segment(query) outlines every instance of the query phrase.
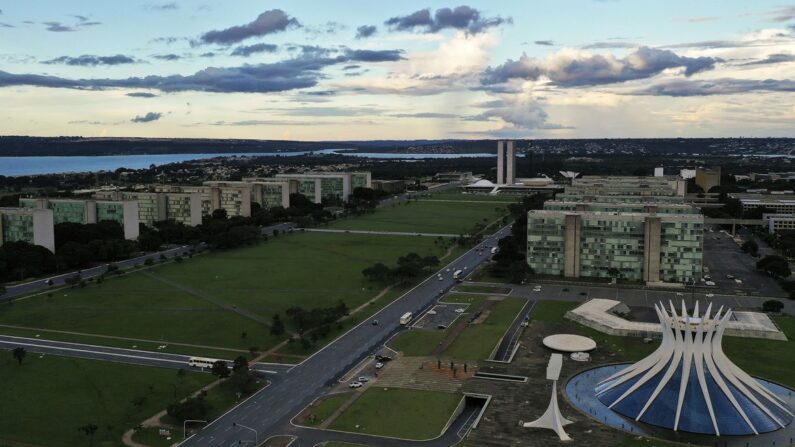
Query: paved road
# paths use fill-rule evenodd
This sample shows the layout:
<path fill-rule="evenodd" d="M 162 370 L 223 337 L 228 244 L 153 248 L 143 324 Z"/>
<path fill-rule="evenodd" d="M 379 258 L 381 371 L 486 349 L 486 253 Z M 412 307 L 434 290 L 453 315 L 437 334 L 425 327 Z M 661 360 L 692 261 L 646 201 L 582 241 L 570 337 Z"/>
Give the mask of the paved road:
<path fill-rule="evenodd" d="M 178 354 L 137 350 L 66 342 L 39 339 L 34 338 L 0 335 L 0 349 L 13 349 L 17 347 L 23 347 L 29 352 L 107 361 L 139 365 L 179 369 L 181 368 L 188 369 L 188 363 L 190 356 Z M 295 365 L 266 363 L 255 363 L 251 368 L 262 373 L 283 374 Z M 230 362 L 232 359 L 221 359 Z"/>
<path fill-rule="evenodd" d="M 477 254 L 479 247 L 496 246 L 497 240 L 509 234 L 509 227 L 505 227 L 438 271 L 444 278 L 440 282 L 435 273 L 401 297 L 371 317 L 379 320 L 381 324 L 374 326 L 367 320 L 358 325 L 318 352 L 290 370 L 283 380 L 258 393 L 217 419 L 181 445 L 186 446 L 232 446 L 241 441 L 251 440 L 253 433 L 238 426 L 233 427 L 233 423 L 242 424 L 257 430 L 260 440 L 272 435 L 283 434 L 291 427 L 289 422 L 292 417 L 321 394 L 324 387 L 330 386 L 349 369 L 377 350 L 386 340 L 400 330 L 399 317 L 406 312 L 420 313 L 437 299 L 441 291 L 445 292 L 457 284 L 448 268 L 452 271 L 460 269 L 471 272 L 489 257 Z"/>
<path fill-rule="evenodd" d="M 504 335 L 494 355 L 494 360 L 506 362 L 511 360 L 513 353 L 523 329 L 522 324 L 526 321 L 536 305 L 536 301 L 528 300 Z"/>
<path fill-rule="evenodd" d="M 16 285 L 7 286 L 5 294 L 0 296 L 0 301 L 6 301 L 17 297 L 42 291 L 66 285 L 65 279 L 74 275 L 77 272 L 73 271 L 68 273 L 40 279 Z M 112 263 L 122 270 L 143 265 L 149 259 L 156 261 L 162 256 L 173 257 L 180 255 L 185 256 L 191 252 L 201 252 L 209 247 L 204 243 L 193 245 L 187 245 L 151 253 L 142 256 Z M 80 270 L 80 274 L 83 279 L 94 278 L 106 273 L 109 263 L 94 267 Z M 272 235 L 274 230 L 285 231 L 295 227 L 294 223 L 288 222 L 261 228 L 263 235 Z M 52 285 L 48 285 L 48 281 L 52 281 Z"/>

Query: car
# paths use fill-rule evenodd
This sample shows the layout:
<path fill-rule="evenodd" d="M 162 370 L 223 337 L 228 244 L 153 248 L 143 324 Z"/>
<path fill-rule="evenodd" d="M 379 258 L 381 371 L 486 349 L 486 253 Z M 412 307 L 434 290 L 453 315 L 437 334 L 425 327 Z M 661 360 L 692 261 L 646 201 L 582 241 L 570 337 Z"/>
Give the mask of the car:
<path fill-rule="evenodd" d="M 681 292 L 676 292 L 676 296 L 683 296 L 683 293 Z"/>
<path fill-rule="evenodd" d="M 376 370 L 377 369 L 379 369 L 383 368 L 384 364 L 385 363 L 379 362 L 378 361 L 375 365 Z"/>
<path fill-rule="evenodd" d="M 726 279 L 730 279 L 730 280 L 735 278 L 735 276 L 730 274 L 727 274 L 726 277 Z"/>
<path fill-rule="evenodd" d="M 348 384 L 349 388 L 359 388 L 363 386 L 363 385 L 361 382 L 355 381 Z"/>
<path fill-rule="evenodd" d="M 437 324 L 437 329 L 444 330 L 448 327 L 447 326 L 443 324 L 439 324 L 438 326 Z"/>
<path fill-rule="evenodd" d="M 709 298 L 714 297 L 714 294 L 712 293 L 708 293 L 704 295 L 706 296 L 705 297 Z"/>
<path fill-rule="evenodd" d="M 363 383 L 365 383 L 369 381 L 369 378 L 364 376 L 360 376 L 359 378 L 358 376 L 358 382 Z"/>
<path fill-rule="evenodd" d="M 462 313 L 464 312 L 464 308 L 456 308 L 454 312 L 458 313 Z"/>
<path fill-rule="evenodd" d="M 587 294 L 587 292 L 580 292 L 579 295 L 584 296 L 588 295 Z"/>
<path fill-rule="evenodd" d="M 716 285 L 715 282 L 711 281 L 706 281 L 705 284 L 707 286 L 714 286 Z"/>
<path fill-rule="evenodd" d="M 392 357 L 383 355 L 376 355 L 375 358 L 380 362 L 384 362 L 384 363 L 392 360 Z"/>
<path fill-rule="evenodd" d="M 379 325 L 379 321 L 376 319 L 372 321 L 372 325 L 375 326 Z"/>
<path fill-rule="evenodd" d="M 568 292 L 570 291 L 569 288 L 564 288 L 563 287 L 562 292 Z"/>
<path fill-rule="evenodd" d="M 441 281 L 443 281 L 443 277 L 442 276 L 438 276 L 438 280 Z"/>
<path fill-rule="evenodd" d="M 433 310 L 430 310 L 426 313 L 429 315 L 436 315 L 437 313 L 437 312 Z"/>
<path fill-rule="evenodd" d="M 449 268 L 447 268 L 446 271 L 449 272 L 452 270 Z"/>
<path fill-rule="evenodd" d="M 738 283 L 738 285 L 743 283 L 744 282 L 740 279 L 735 278 L 737 279 L 734 280 L 737 285 Z"/>

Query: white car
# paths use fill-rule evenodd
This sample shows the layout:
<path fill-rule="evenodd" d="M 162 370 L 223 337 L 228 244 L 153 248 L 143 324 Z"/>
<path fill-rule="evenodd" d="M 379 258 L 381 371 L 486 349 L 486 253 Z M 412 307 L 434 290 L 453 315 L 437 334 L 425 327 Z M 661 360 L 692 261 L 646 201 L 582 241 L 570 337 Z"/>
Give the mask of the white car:
<path fill-rule="evenodd" d="M 705 284 L 707 286 L 714 286 L 716 285 L 715 282 L 711 281 L 706 281 Z"/>
<path fill-rule="evenodd" d="M 683 296 L 683 293 L 679 292 L 676 292 L 676 296 Z"/>
<path fill-rule="evenodd" d="M 375 368 L 378 369 L 379 369 L 383 368 L 384 364 L 382 362 L 378 362 L 375 364 Z"/>
<path fill-rule="evenodd" d="M 708 293 L 704 295 L 706 296 L 705 297 L 709 298 L 714 297 L 714 294 L 712 293 Z"/>
<path fill-rule="evenodd" d="M 426 313 L 429 315 L 436 315 L 437 313 L 437 312 L 433 310 L 430 310 Z"/>
<path fill-rule="evenodd" d="M 443 281 L 443 277 L 442 276 L 438 276 L 438 280 L 441 281 Z"/>
<path fill-rule="evenodd" d="M 369 378 L 368 378 L 364 376 L 360 376 L 359 378 L 358 376 L 358 382 L 363 383 L 365 383 L 369 381 Z"/>
<path fill-rule="evenodd" d="M 464 309 L 462 308 L 459 308 L 455 309 L 455 312 L 458 313 L 463 313 L 464 311 Z"/>
<path fill-rule="evenodd" d="M 736 279 L 734 280 L 737 285 L 738 283 L 738 285 L 743 283 L 744 282 L 740 279 Z"/>
<path fill-rule="evenodd" d="M 349 388 L 359 388 L 363 386 L 363 385 L 361 382 L 355 381 L 348 384 Z"/>

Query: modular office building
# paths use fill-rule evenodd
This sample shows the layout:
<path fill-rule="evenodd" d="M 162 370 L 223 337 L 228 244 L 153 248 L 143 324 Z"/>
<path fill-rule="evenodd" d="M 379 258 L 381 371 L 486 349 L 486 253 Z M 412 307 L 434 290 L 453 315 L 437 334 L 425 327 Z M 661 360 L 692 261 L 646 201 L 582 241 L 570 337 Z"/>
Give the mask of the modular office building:
<path fill-rule="evenodd" d="M 134 200 L 138 206 L 138 221 L 150 226 L 159 221 L 170 220 L 190 226 L 201 225 L 202 217 L 201 195 L 197 193 L 177 193 L 129 191 L 102 191 L 95 193 L 95 197 L 114 200 Z"/>
<path fill-rule="evenodd" d="M 293 181 L 292 192 L 299 193 L 315 203 L 321 203 L 323 199 L 333 198 L 346 202 L 356 187 L 372 188 L 371 172 L 308 172 L 310 173 L 293 174 L 279 174 L 275 175 L 274 179 L 287 179 Z"/>
<path fill-rule="evenodd" d="M 49 209 L 53 211 L 54 224 L 66 223 L 92 224 L 107 220 L 118 222 L 123 228 L 125 239 L 136 240 L 139 234 L 139 214 L 138 203 L 133 200 L 95 200 L 73 199 L 27 198 L 20 198 L 20 206 L 30 208 Z"/>
<path fill-rule="evenodd" d="M 689 283 L 701 279 L 702 270 L 703 216 L 695 214 L 659 214 L 652 212 L 636 212 L 626 213 L 591 211 L 535 210 L 528 213 L 527 236 L 528 240 L 527 261 L 535 274 L 574 278 L 585 277 L 612 277 L 617 271 L 620 279 L 650 283 Z"/>
<path fill-rule="evenodd" d="M 53 211 L 49 209 L 29 208 L 0 208 L 0 246 L 7 242 L 17 242 L 19 241 L 41 246 L 55 253 L 54 228 Z"/>

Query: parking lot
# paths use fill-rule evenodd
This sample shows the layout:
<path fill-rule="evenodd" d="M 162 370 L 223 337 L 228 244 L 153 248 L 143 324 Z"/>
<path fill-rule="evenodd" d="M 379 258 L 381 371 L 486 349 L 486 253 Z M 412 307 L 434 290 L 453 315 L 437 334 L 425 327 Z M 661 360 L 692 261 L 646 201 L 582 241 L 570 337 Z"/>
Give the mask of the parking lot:
<path fill-rule="evenodd" d="M 463 314 L 469 305 L 467 304 L 443 303 L 439 303 L 435 305 L 412 324 L 412 328 L 419 329 L 436 330 L 436 329 L 449 327 L 457 318 Z"/>
<path fill-rule="evenodd" d="M 715 293 L 724 293 L 745 294 L 755 296 L 782 296 L 783 292 L 778 285 L 775 280 L 757 271 L 755 267 L 756 259 L 743 252 L 729 234 L 721 232 L 719 226 L 710 225 L 704 232 L 704 242 L 703 255 L 705 275 L 709 275 L 711 280 L 715 282 Z M 743 283 L 736 283 L 738 278 Z"/>

